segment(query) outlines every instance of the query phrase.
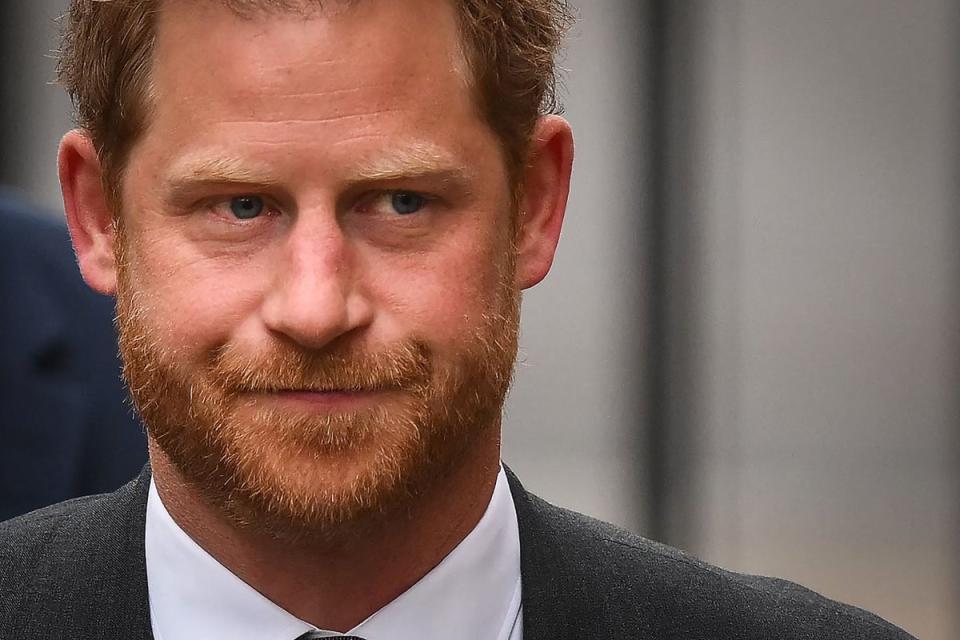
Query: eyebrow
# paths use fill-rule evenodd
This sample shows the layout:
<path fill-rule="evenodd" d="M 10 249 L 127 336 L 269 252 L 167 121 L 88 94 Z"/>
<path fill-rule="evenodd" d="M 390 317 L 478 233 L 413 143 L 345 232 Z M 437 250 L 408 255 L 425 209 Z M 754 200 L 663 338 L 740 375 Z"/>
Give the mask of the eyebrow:
<path fill-rule="evenodd" d="M 191 194 L 193 190 L 200 186 L 215 184 L 245 184 L 263 187 L 277 185 L 281 183 L 269 172 L 238 158 L 224 157 L 207 157 L 205 158 L 189 158 L 175 164 L 163 181 L 164 190 L 168 195 L 169 200 L 174 201 Z"/>
<path fill-rule="evenodd" d="M 459 190 L 468 191 L 474 176 L 472 171 L 458 162 L 453 156 L 429 143 L 418 143 L 402 146 L 389 153 L 368 158 L 344 169 L 343 182 L 350 186 L 367 182 L 387 182 L 408 179 L 430 179 Z M 174 165 L 164 181 L 164 190 L 172 202 L 187 196 L 199 187 L 216 184 L 242 184 L 260 187 L 275 187 L 283 182 L 269 169 L 238 157 L 209 157 L 187 158 Z"/>
<path fill-rule="evenodd" d="M 443 181 L 465 186 L 471 181 L 472 173 L 447 153 L 430 144 L 420 143 L 403 146 L 389 154 L 362 162 L 351 170 L 352 181 L 388 181 L 409 178 L 420 178 L 424 177 L 439 178 Z"/>

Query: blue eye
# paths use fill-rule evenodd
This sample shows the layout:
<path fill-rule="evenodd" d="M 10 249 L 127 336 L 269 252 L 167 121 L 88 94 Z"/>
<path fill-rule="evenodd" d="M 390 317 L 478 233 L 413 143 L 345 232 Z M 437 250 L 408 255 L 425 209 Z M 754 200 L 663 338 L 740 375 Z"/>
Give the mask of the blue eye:
<path fill-rule="evenodd" d="M 400 191 L 392 194 L 391 205 L 398 214 L 407 215 L 415 213 L 424 207 L 427 201 L 425 197 L 412 192 Z"/>
<path fill-rule="evenodd" d="M 265 208 L 264 200 L 257 196 L 239 196 L 231 199 L 230 204 L 231 212 L 239 219 L 246 220 L 255 218 L 261 214 Z"/>

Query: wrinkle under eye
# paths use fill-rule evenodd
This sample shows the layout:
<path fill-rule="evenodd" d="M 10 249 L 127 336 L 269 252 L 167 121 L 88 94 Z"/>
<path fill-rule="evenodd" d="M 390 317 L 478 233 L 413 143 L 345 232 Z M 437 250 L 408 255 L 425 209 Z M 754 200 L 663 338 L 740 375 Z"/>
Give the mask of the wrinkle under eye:
<path fill-rule="evenodd" d="M 262 213 L 265 207 L 263 199 L 257 196 L 239 196 L 231 199 L 230 204 L 230 210 L 238 219 L 245 220 L 256 218 Z"/>

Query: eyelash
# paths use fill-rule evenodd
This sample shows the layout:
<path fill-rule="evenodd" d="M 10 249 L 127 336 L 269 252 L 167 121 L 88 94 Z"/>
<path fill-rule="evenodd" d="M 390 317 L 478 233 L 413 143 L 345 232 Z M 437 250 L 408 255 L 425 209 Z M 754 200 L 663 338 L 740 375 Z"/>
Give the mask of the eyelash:
<path fill-rule="evenodd" d="M 268 197 L 254 193 L 243 193 L 245 194 L 232 195 L 214 200 L 205 205 L 204 208 L 210 211 L 229 224 L 242 227 L 248 227 L 262 222 L 266 219 L 277 217 L 282 214 L 282 209 L 275 204 L 275 202 Z M 244 197 L 256 197 L 262 199 L 264 208 L 261 214 L 253 218 L 245 219 L 239 218 L 232 214 L 230 210 L 231 202 L 236 198 L 241 198 Z"/>
<path fill-rule="evenodd" d="M 397 189 L 375 192 L 371 194 L 366 198 L 361 199 L 359 209 L 363 211 L 368 209 L 378 202 L 383 202 L 389 209 L 392 205 L 392 199 L 398 195 L 409 195 L 422 200 L 422 207 L 418 211 L 405 214 L 395 212 L 389 217 L 414 217 L 421 213 L 422 210 L 428 208 L 438 200 L 437 196 L 409 189 Z"/>
<path fill-rule="evenodd" d="M 260 223 L 267 219 L 283 215 L 284 208 L 277 205 L 274 199 L 264 195 L 250 192 L 227 196 L 209 200 L 203 208 L 215 214 L 227 223 L 237 226 L 247 227 Z M 420 210 L 407 214 L 394 212 L 388 217 L 399 218 L 412 218 L 419 217 L 424 210 L 429 208 L 441 200 L 438 196 L 423 192 L 409 189 L 389 189 L 369 192 L 356 200 L 352 208 L 356 209 L 364 213 L 376 213 L 372 210 L 378 202 L 383 202 L 388 210 L 391 206 L 393 197 L 399 194 L 408 194 L 422 199 L 423 204 Z M 263 213 L 253 218 L 243 219 L 237 217 L 231 213 L 230 209 L 233 199 L 242 197 L 256 197 L 262 199 L 264 204 Z"/>

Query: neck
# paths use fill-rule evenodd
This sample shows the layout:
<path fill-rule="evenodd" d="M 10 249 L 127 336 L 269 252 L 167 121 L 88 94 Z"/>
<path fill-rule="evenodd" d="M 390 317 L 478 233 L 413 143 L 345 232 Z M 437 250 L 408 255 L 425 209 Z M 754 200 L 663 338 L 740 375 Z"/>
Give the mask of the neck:
<path fill-rule="evenodd" d="M 481 438 L 467 460 L 444 479 L 442 486 L 434 486 L 423 493 L 409 509 L 400 510 L 372 526 L 362 527 L 349 544 L 332 548 L 317 548 L 280 541 L 249 528 L 238 529 L 214 507 L 208 504 L 155 444 L 150 442 L 150 456 L 155 482 L 165 508 L 181 528 L 206 551 L 245 582 L 283 609 L 318 628 L 341 632 L 348 631 L 403 593 L 431 570 L 475 528 L 490 502 L 499 469 L 499 430 L 490 436 Z"/>

